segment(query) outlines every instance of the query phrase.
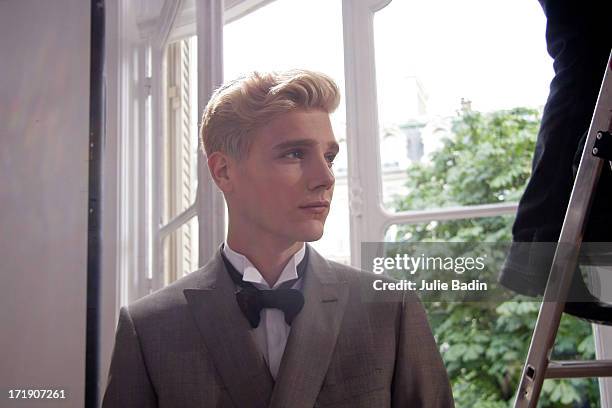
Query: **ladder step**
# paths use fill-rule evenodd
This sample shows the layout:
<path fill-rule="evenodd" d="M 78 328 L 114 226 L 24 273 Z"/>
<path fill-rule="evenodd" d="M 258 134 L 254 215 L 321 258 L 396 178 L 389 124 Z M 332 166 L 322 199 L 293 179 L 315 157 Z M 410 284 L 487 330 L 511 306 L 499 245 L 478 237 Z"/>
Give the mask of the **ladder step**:
<path fill-rule="evenodd" d="M 612 360 L 592 360 L 590 361 L 550 361 L 544 378 L 567 378 L 590 377 L 612 377 Z"/>

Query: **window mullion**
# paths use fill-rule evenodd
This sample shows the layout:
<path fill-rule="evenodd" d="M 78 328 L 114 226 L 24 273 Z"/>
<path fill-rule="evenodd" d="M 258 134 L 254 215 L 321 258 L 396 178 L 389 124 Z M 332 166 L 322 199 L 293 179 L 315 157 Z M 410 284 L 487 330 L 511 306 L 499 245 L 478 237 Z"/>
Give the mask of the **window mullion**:
<path fill-rule="evenodd" d="M 344 61 L 346 85 L 347 118 L 348 178 L 350 216 L 351 244 L 351 264 L 359 268 L 361 256 L 361 242 L 382 241 L 384 234 L 384 228 L 389 219 L 381 204 L 382 195 L 376 95 L 376 82 L 373 25 L 373 13 L 384 6 L 391 0 L 343 0 Z"/>
<path fill-rule="evenodd" d="M 147 55 L 149 44 L 144 40 L 138 45 L 137 56 L 137 109 L 137 138 L 135 144 L 135 154 L 138 158 L 138 165 L 131 180 L 138 192 L 136 201 L 137 209 L 137 215 L 134 219 L 138 230 L 137 251 L 137 268 L 130 272 L 136 275 L 129 280 L 128 297 L 128 303 L 146 295 L 149 291 L 149 247 L 148 243 L 150 239 L 150 214 L 148 210 L 148 205 L 150 198 L 149 191 L 150 176 L 148 171 L 150 158 L 149 150 L 150 142 L 148 135 L 149 124 L 147 122 L 147 103 L 150 93 L 150 82 L 147 70 Z"/>
<path fill-rule="evenodd" d="M 165 87 L 168 91 L 165 97 L 168 136 L 165 141 L 164 146 L 165 161 L 163 166 L 165 187 L 161 199 L 164 204 L 163 219 L 167 220 L 175 214 L 180 211 L 180 197 L 181 173 L 179 169 L 181 162 L 179 136 L 181 132 L 182 114 L 181 103 L 181 69 L 182 63 L 180 42 L 168 45 L 166 52 L 167 65 L 165 78 L 167 82 Z M 177 279 L 179 266 L 180 245 L 176 242 L 180 240 L 179 234 L 174 235 L 173 232 L 181 228 L 182 223 L 173 222 L 165 225 L 161 225 L 159 233 L 160 251 L 162 255 L 161 263 L 165 272 L 164 281 L 170 282 Z"/>
<path fill-rule="evenodd" d="M 165 1 L 164 3 L 156 29 L 148 33 L 148 40 L 150 44 L 150 56 L 147 61 L 150 65 L 148 69 L 151 95 L 150 102 L 151 106 L 149 111 L 151 116 L 148 121 L 150 126 L 150 145 L 147 170 L 148 182 L 148 196 L 150 200 L 148 221 L 150 228 L 147 240 L 149 251 L 147 259 L 150 264 L 148 268 L 151 280 L 151 289 L 157 289 L 163 287 L 162 264 L 162 248 L 160 235 L 162 190 L 160 184 L 162 177 L 160 162 L 162 153 L 161 144 L 164 132 L 166 104 L 164 99 L 165 95 L 164 64 L 164 50 L 173 24 L 181 4 L 181 0 Z"/>
<path fill-rule="evenodd" d="M 215 89 L 223 83 L 223 0 L 196 0 L 196 20 L 198 43 L 198 112 L 202 112 Z M 225 206 L 223 198 L 220 192 L 216 187 L 209 173 L 205 156 L 201 151 L 198 155 L 198 171 L 197 212 L 199 223 L 199 264 L 201 265 L 211 258 L 218 246 L 223 241 L 225 234 Z"/>

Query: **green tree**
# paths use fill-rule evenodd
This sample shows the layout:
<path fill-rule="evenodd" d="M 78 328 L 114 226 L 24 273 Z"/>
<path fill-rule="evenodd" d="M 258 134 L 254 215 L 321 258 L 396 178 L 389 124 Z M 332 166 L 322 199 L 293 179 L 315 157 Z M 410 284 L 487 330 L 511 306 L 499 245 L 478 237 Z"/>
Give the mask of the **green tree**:
<path fill-rule="evenodd" d="M 531 159 L 540 118 L 538 110 L 524 108 L 485 113 L 469 111 L 460 113 L 453 123 L 451 136 L 444 140 L 440 149 L 434 152 L 427 163 L 414 163 L 408 170 L 408 195 L 394 201 L 397 211 L 515 201 L 519 199 L 530 174 Z M 516 296 L 511 300 L 500 303 L 426 302 L 425 306 L 450 377 L 457 406 L 484 408 L 511 406 L 518 383 L 540 305 L 527 297 Z M 510 242 L 512 217 L 494 217 L 405 225 L 398 228 L 396 240 L 414 242 Z M 542 407 L 597 407 L 599 398 L 597 384 L 594 380 L 546 380 L 540 399 Z M 553 354 L 554 358 L 567 359 L 576 358 L 591 359 L 595 356 L 591 327 L 585 321 L 563 316 Z"/>

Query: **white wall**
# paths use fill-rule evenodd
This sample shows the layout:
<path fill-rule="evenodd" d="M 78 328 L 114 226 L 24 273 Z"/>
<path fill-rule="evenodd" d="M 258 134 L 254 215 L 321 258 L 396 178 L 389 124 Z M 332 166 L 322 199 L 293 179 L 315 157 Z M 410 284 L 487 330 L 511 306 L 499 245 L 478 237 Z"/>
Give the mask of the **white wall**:
<path fill-rule="evenodd" d="M 0 143 L 0 406 L 40 406 L 34 400 L 14 402 L 7 399 L 7 389 L 50 388 L 66 390 L 68 400 L 39 402 L 46 407 L 78 407 L 84 405 L 86 289 L 87 200 L 88 160 L 90 2 L 78 0 L 0 0 Z"/>

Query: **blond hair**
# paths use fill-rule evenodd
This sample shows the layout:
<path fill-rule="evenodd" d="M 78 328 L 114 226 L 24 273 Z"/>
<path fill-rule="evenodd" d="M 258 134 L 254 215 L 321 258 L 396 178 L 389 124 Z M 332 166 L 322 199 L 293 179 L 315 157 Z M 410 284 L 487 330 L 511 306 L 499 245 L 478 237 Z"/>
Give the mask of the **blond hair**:
<path fill-rule="evenodd" d="M 288 71 L 263 73 L 255 72 L 228 82 L 223 85 L 214 92 L 204 111 L 200 132 L 201 142 L 207 155 L 220 151 L 238 159 L 244 158 L 250 146 L 253 131 L 266 124 L 281 114 L 297 109 L 316 109 L 331 113 L 337 108 L 340 99 L 339 88 L 331 78 L 321 73 L 305 70 L 290 70 Z"/>

